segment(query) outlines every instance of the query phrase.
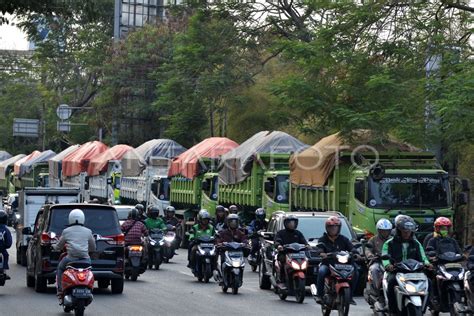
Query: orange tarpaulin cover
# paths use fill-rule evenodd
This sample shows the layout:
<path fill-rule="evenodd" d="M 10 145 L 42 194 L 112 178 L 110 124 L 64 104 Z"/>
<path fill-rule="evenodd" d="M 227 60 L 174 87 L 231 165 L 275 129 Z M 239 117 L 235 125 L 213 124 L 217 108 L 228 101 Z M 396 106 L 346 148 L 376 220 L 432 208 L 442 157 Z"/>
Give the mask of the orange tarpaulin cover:
<path fill-rule="evenodd" d="M 88 166 L 91 159 L 100 154 L 108 149 L 108 146 L 98 141 L 93 141 L 84 144 L 75 151 L 70 154 L 63 160 L 62 165 L 62 173 L 63 177 L 75 176 L 83 172 L 87 171 Z"/>
<path fill-rule="evenodd" d="M 127 145 L 120 144 L 113 147 L 96 156 L 92 159 L 90 161 L 87 172 L 89 176 L 93 176 L 98 175 L 103 172 L 106 171 L 109 160 L 121 160 L 124 155 L 129 151 L 133 149 L 133 148 Z"/>
<path fill-rule="evenodd" d="M 380 152 L 391 151 L 414 152 L 420 151 L 419 149 L 389 136 L 388 139 L 378 139 L 377 134 L 370 130 L 359 129 L 351 132 L 350 141 L 344 138 L 338 133 L 323 138 L 314 145 L 299 153 L 293 154 L 290 159 L 290 182 L 296 185 L 309 186 L 324 186 L 329 176 L 336 165 L 337 158 L 335 154 L 345 151 L 351 151 L 356 148 L 361 152 L 369 150 L 367 146 Z"/>
<path fill-rule="evenodd" d="M 21 164 L 34 158 L 40 155 L 42 153 L 39 151 L 34 150 L 31 154 L 27 155 L 29 156 L 24 157 L 16 162 L 14 164 L 14 173 L 18 175 L 20 172 L 20 168 Z"/>
<path fill-rule="evenodd" d="M 183 153 L 174 159 L 169 170 L 169 176 L 181 175 L 190 179 L 194 178 L 199 172 L 199 158 L 218 158 L 239 145 L 235 142 L 225 137 L 212 137 L 204 140 Z"/>

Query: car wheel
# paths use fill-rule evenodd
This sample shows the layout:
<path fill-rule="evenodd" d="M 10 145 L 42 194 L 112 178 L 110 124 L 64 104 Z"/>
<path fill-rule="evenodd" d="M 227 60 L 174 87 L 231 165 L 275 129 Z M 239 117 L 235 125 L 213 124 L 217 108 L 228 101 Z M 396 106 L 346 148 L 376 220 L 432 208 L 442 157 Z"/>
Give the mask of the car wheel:
<path fill-rule="evenodd" d="M 111 290 L 113 294 L 121 294 L 123 293 L 124 283 L 124 279 L 122 278 L 118 279 L 112 279 L 111 282 Z"/>
<path fill-rule="evenodd" d="M 47 279 L 43 277 L 36 275 L 35 279 L 35 283 L 34 287 L 36 292 L 41 293 L 43 293 L 47 291 Z"/>
<path fill-rule="evenodd" d="M 24 248 L 20 248 L 20 262 L 22 266 L 26 267 L 27 265 L 27 258 L 26 249 Z"/>
<path fill-rule="evenodd" d="M 109 280 L 105 279 L 106 280 L 98 280 L 98 285 L 99 289 L 107 289 L 109 285 L 110 281 L 109 283 Z"/>

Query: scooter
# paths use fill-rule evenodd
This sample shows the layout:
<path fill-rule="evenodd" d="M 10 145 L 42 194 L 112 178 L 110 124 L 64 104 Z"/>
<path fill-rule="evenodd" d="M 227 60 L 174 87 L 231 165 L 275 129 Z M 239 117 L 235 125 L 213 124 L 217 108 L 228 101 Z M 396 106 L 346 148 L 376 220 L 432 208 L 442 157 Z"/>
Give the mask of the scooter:
<path fill-rule="evenodd" d="M 452 315 L 458 315 L 466 312 L 466 308 L 463 303 L 464 291 L 463 287 L 464 283 L 464 276 L 465 272 L 464 268 L 460 262 L 464 261 L 464 256 L 454 252 L 446 252 L 437 254 L 433 249 L 427 248 L 428 256 L 432 258 L 432 261 L 436 268 L 436 278 L 432 285 L 437 287 L 439 295 L 439 301 L 436 305 L 431 301 L 429 306 L 432 315 L 439 315 L 440 312 L 448 312 Z"/>
<path fill-rule="evenodd" d="M 163 248 L 163 261 L 168 264 L 169 260 L 173 258 L 175 254 L 175 250 L 176 246 L 175 247 L 176 238 L 176 234 L 173 230 L 168 230 L 163 238 L 163 243 L 164 241 Z"/>
<path fill-rule="evenodd" d="M 154 266 L 157 271 L 163 261 L 163 248 L 165 243 L 163 230 L 155 228 L 150 230 L 148 238 L 147 237 L 148 243 L 148 269 L 152 269 Z"/>
<path fill-rule="evenodd" d="M 427 307 L 429 294 L 428 291 L 428 279 L 424 271 L 424 265 L 420 262 L 413 259 L 409 259 L 395 264 L 395 269 L 397 285 L 395 287 L 395 294 L 397 313 L 398 314 L 409 316 L 422 316 Z M 383 283 L 384 294 L 388 302 L 387 296 L 388 290 L 388 285 L 386 277 L 387 272 L 385 272 Z M 382 256 L 382 260 L 391 260 L 388 255 Z"/>
<path fill-rule="evenodd" d="M 62 283 L 62 294 L 59 298 L 60 304 L 63 306 L 64 312 L 68 313 L 74 310 L 75 316 L 80 316 L 84 315 L 85 307 L 91 304 L 93 298 L 94 276 L 91 270 L 91 267 L 89 263 L 79 262 L 71 262 L 66 267 L 66 269 L 62 276 L 61 285 Z"/>
<path fill-rule="evenodd" d="M 378 311 L 382 311 L 384 308 L 384 297 L 382 283 L 383 275 L 372 275 L 370 269 L 368 269 L 368 275 L 366 285 L 363 294 L 366 301 L 374 311 L 374 315 L 378 315 Z M 370 267 L 374 264 L 379 264 L 380 268 L 383 274 L 385 270 L 382 264 L 380 256 L 373 256 L 370 260 L 366 260 L 367 267 Z M 372 248 L 371 244 L 365 244 L 364 247 Z"/>
<path fill-rule="evenodd" d="M 5 272 L 3 268 L 4 262 L 4 258 L 2 253 L 0 253 L 0 286 L 4 286 L 6 281 L 6 276 Z"/>
<path fill-rule="evenodd" d="M 238 289 L 242 286 L 243 282 L 243 274 L 245 265 L 245 261 L 244 250 L 245 244 L 241 243 L 233 242 L 224 242 L 223 245 L 224 256 L 225 260 L 221 263 L 219 271 L 217 272 L 218 276 L 217 278 L 215 274 L 216 281 L 218 281 L 221 286 L 224 293 L 227 293 L 228 289 L 231 288 L 234 295 L 238 294 Z"/>
<path fill-rule="evenodd" d="M 331 260 L 329 267 L 330 274 L 325 279 L 325 288 L 321 306 L 322 314 L 325 316 L 329 316 L 332 310 L 337 310 L 340 316 L 345 316 L 349 315 L 350 304 L 352 297 L 351 283 L 354 275 L 355 269 L 353 262 L 354 253 L 346 251 L 338 251 L 340 252 L 327 253 L 327 258 Z M 311 291 L 314 299 L 316 300 L 318 295 L 317 290 L 313 283 L 311 286 Z M 356 254 L 359 252 L 355 249 L 352 251 Z"/>
<path fill-rule="evenodd" d="M 145 272 L 146 268 L 146 264 L 141 264 L 145 256 L 145 251 L 143 245 L 131 245 L 127 246 L 126 250 L 125 271 L 125 279 L 131 279 L 132 281 L 136 281 L 139 275 Z"/>
<path fill-rule="evenodd" d="M 273 273 L 270 280 L 274 288 L 274 292 L 279 295 L 280 300 L 286 300 L 288 295 L 294 295 L 297 302 L 299 303 L 303 303 L 305 296 L 305 287 L 306 279 L 305 275 L 308 264 L 308 260 L 305 253 L 306 248 L 304 244 L 292 243 L 283 246 L 285 255 L 285 263 L 282 267 L 278 259 L 278 252 L 274 258 L 274 266 Z M 281 273 L 281 269 L 283 269 L 285 277 L 284 283 L 280 279 Z"/>
<path fill-rule="evenodd" d="M 262 259 L 261 251 L 261 246 L 259 238 L 259 232 L 255 233 L 250 236 L 249 235 L 250 245 L 251 250 L 254 246 L 255 242 L 259 243 L 258 246 L 258 251 L 253 255 L 248 257 L 247 259 L 250 266 L 251 266 L 252 272 L 256 272 L 258 267 L 259 267 Z"/>
<path fill-rule="evenodd" d="M 208 283 L 210 279 L 213 275 L 213 270 L 215 270 L 216 257 L 216 253 L 215 238 L 207 236 L 202 236 L 196 239 L 197 247 L 196 257 L 195 262 L 195 266 L 193 270 L 193 274 L 197 277 L 198 281 Z"/>

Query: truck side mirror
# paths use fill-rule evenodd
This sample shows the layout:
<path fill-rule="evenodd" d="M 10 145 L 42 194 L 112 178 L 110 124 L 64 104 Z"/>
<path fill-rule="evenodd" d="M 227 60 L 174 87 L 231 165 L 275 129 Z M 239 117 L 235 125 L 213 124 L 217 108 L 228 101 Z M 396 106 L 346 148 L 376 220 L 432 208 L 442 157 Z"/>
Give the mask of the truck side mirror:
<path fill-rule="evenodd" d="M 467 179 L 461 179 L 461 188 L 463 192 L 471 191 L 470 190 L 470 181 Z"/>
<path fill-rule="evenodd" d="M 22 234 L 25 235 L 32 235 L 32 232 L 31 227 L 24 227 L 22 230 Z"/>
<path fill-rule="evenodd" d="M 460 205 L 464 205 L 468 204 L 468 193 L 466 192 L 460 192 L 462 193 L 458 193 L 457 200 L 457 204 Z"/>

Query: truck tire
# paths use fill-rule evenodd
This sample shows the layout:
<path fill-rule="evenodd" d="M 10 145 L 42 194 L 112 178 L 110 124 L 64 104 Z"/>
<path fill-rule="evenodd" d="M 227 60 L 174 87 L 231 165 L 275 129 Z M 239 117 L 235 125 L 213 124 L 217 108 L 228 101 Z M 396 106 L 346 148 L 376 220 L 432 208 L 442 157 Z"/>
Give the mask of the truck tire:
<path fill-rule="evenodd" d="M 27 259 L 26 248 L 22 247 L 20 247 L 20 259 L 21 257 L 20 261 L 21 265 L 25 267 L 27 266 Z"/>
<path fill-rule="evenodd" d="M 105 279 L 100 279 L 102 280 L 98 280 L 98 288 L 101 289 L 107 289 L 109 285 L 109 280 Z"/>
<path fill-rule="evenodd" d="M 43 293 L 47 291 L 47 279 L 36 275 L 35 279 L 35 283 L 34 287 L 36 292 L 39 293 Z"/>
<path fill-rule="evenodd" d="M 121 294 L 123 293 L 124 283 L 124 279 L 122 278 L 118 279 L 112 279 L 111 282 L 111 292 L 114 294 Z"/>
<path fill-rule="evenodd" d="M 27 287 L 32 288 L 35 286 L 35 280 L 34 276 L 29 276 L 27 273 L 26 278 L 26 283 Z"/>

